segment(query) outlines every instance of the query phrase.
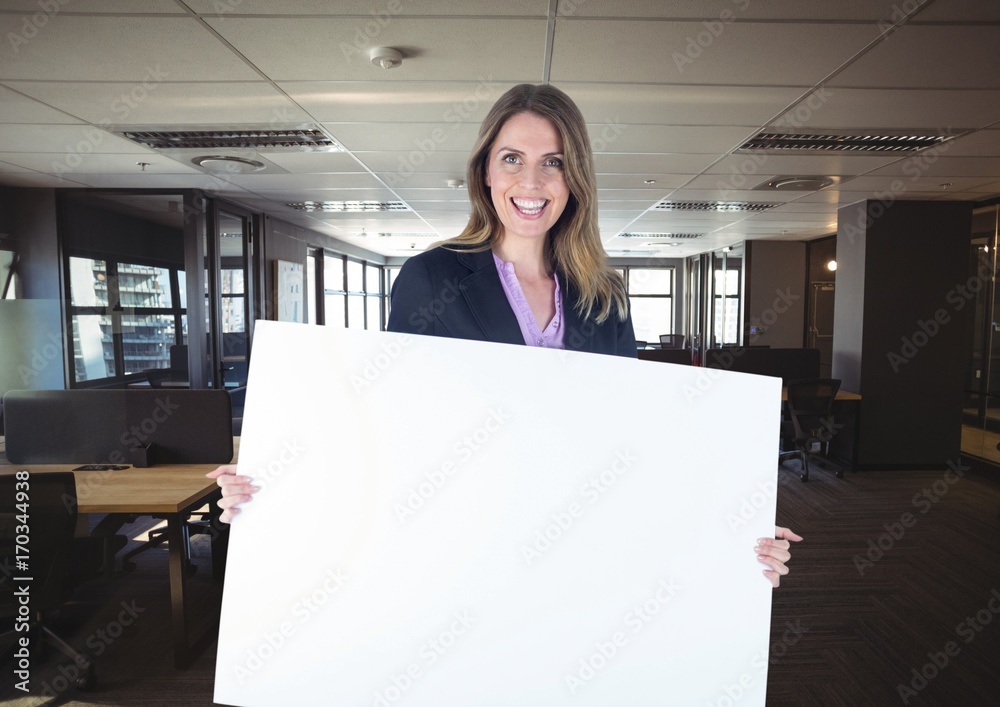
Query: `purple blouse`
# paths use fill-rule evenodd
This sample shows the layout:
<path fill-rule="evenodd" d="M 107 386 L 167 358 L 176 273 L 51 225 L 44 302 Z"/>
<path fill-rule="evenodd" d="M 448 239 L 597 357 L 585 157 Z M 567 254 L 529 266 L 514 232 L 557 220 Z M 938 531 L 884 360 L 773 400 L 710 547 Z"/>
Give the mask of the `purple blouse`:
<path fill-rule="evenodd" d="M 526 344 L 530 346 L 564 349 L 564 328 L 562 324 L 562 302 L 558 275 L 554 275 L 555 281 L 555 314 L 543 331 L 537 323 L 515 274 L 514 264 L 503 261 L 494 253 L 493 255 L 498 274 L 509 303 L 515 314 Z"/>

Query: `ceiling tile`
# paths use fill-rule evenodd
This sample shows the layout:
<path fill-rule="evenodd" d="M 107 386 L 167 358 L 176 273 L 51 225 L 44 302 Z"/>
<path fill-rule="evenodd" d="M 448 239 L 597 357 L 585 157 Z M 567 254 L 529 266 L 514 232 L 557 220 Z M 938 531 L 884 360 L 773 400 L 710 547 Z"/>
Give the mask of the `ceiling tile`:
<path fill-rule="evenodd" d="M 460 151 L 469 154 L 478 134 L 478 125 L 464 124 L 443 125 L 431 123 L 399 123 L 375 125 L 352 123 L 347 124 L 323 123 L 324 127 L 342 144 L 350 151 L 398 151 L 407 153 L 414 167 L 419 167 L 420 158 L 438 151 Z"/>
<path fill-rule="evenodd" d="M 729 155 L 708 169 L 707 174 L 716 174 L 732 188 L 751 188 L 777 175 L 826 175 L 830 176 L 862 174 L 902 159 L 900 154 L 847 154 L 832 152 L 798 154 L 755 154 L 739 153 Z"/>
<path fill-rule="evenodd" d="M 775 127 L 803 130 L 811 128 L 832 129 L 850 128 L 889 129 L 918 129 L 948 134 L 958 130 L 983 127 L 1000 120 L 1000 91 L 972 90 L 923 90 L 853 89 L 825 87 L 811 94 L 773 123 Z"/>
<path fill-rule="evenodd" d="M 938 147 L 930 149 L 874 171 L 869 176 L 893 175 L 905 177 L 912 182 L 924 176 L 931 177 L 945 177 L 960 176 L 975 177 L 1000 175 L 1000 157 L 959 157 L 947 156 L 949 144 L 945 143 Z"/>
<path fill-rule="evenodd" d="M 1000 88 L 1000 45 L 997 26 L 987 25 L 937 26 L 906 24 L 889 35 L 858 60 L 831 80 L 830 86 L 986 89 Z"/>
<path fill-rule="evenodd" d="M 1000 21 L 1000 4 L 990 0 L 950 0 L 946 2 L 938 2 L 930 3 L 917 17 L 913 22 L 918 23 L 937 21 L 950 21 L 995 22 Z"/>
<path fill-rule="evenodd" d="M 597 174 L 606 173 L 631 174 L 638 173 L 645 179 L 647 174 L 686 174 L 697 173 L 707 167 L 719 157 L 715 154 L 619 154 L 597 153 L 594 157 Z"/>
<path fill-rule="evenodd" d="M 507 0 L 501 4 L 493 0 L 389 0 L 374 5 L 370 0 L 338 0 L 335 6 L 331 6 L 330 0 L 297 0 L 293 3 L 282 3 L 276 7 L 274 0 L 187 0 L 187 4 L 196 12 L 207 15 L 216 14 L 240 14 L 342 16 L 340 17 L 359 16 L 359 27 L 372 42 L 380 38 L 381 31 L 398 17 L 405 17 L 409 15 L 525 16 L 546 17 L 548 8 L 548 0 Z M 231 6 L 231 12 L 219 12 L 225 6 Z"/>
<path fill-rule="evenodd" d="M 82 122 L 75 118 L 7 87 L 0 86 L 0 123 L 29 123 L 72 124 Z"/>
<path fill-rule="evenodd" d="M 187 13 L 173 0 L 73 0 L 70 6 L 70 0 L 57 0 L 61 11 L 74 13 L 115 14 L 142 14 L 146 13 L 187 15 Z M 3 4 L 5 10 L 16 11 L 29 11 L 36 12 L 41 8 L 46 9 L 38 0 L 5 0 Z M 239 0 L 218 0 L 222 2 L 235 2 Z"/>
<path fill-rule="evenodd" d="M 80 154 L 77 160 L 70 161 L 65 153 L 24 153 L 0 152 L 0 159 L 35 171 L 58 174 L 84 173 L 123 173 L 134 179 L 138 179 L 141 174 L 200 174 L 199 170 L 182 164 L 174 160 L 155 154 L 144 155 L 103 153 Z M 148 164 L 144 172 L 136 163 L 141 161 Z"/>
<path fill-rule="evenodd" d="M 265 158 L 282 168 L 295 173 L 340 173 L 363 172 L 367 171 L 350 154 L 341 152 L 301 151 L 295 149 L 285 152 L 267 151 Z"/>
<path fill-rule="evenodd" d="M 14 79 L 67 81 L 79 80 L 135 82 L 140 87 L 150 87 L 162 81 L 233 80 L 257 80 L 258 75 L 194 19 L 186 17 L 144 17 L 134 16 L 64 15 L 57 14 L 29 41 L 14 48 L 10 41 L 4 41 L 0 50 L 0 80 Z M 0 14 L 0 37 L 21 31 L 21 15 Z"/>
<path fill-rule="evenodd" d="M 140 156 L 153 154 L 151 150 L 103 130 L 87 125 L 7 124 L 0 131 L 0 152 L 24 152 L 33 149 L 47 153 L 62 151 L 61 161 L 71 168 L 77 159 L 74 155 L 85 155 L 93 153 L 110 153 L 133 154 Z"/>
<path fill-rule="evenodd" d="M 625 174 L 596 174 L 598 190 L 607 189 L 647 189 L 663 194 L 672 189 L 684 186 L 696 175 L 692 174 L 675 174 L 649 173 L 631 171 Z M 644 185 L 645 180 L 655 180 L 655 185 Z"/>
<path fill-rule="evenodd" d="M 148 90 L 140 84 L 126 83 L 86 83 L 9 81 L 8 85 L 47 104 L 95 124 L 136 125 L 214 125 L 225 127 L 254 124 L 281 127 L 309 122 L 310 116 L 268 84 L 263 82 L 150 83 Z"/>
<path fill-rule="evenodd" d="M 714 126 L 710 127 L 692 126 L 672 126 L 617 124 L 591 124 L 587 126 L 594 152 L 625 153 L 709 153 L 730 152 L 758 132 L 755 126 Z"/>
<path fill-rule="evenodd" d="M 467 123 L 478 126 L 494 102 L 515 84 L 508 82 L 501 82 L 485 79 L 476 81 L 432 82 L 392 81 L 287 81 L 278 83 L 279 87 L 320 122 L 356 122 L 370 124 L 393 122 L 432 122 L 447 128 L 459 123 Z"/>
<path fill-rule="evenodd" d="M 953 157 L 964 156 L 993 157 L 1000 157 L 1000 130 L 981 130 L 956 139 L 948 143 L 948 155 Z"/>
<path fill-rule="evenodd" d="M 232 182 L 251 191 L 262 190 L 280 191 L 306 189 L 366 188 L 377 189 L 383 187 L 374 176 L 366 173 L 356 173 L 354 174 L 293 174 L 275 175 L 261 174 L 237 175 L 230 178 Z"/>
<path fill-rule="evenodd" d="M 764 124 L 800 98 L 804 92 L 803 88 L 769 87 L 655 85 L 640 85 L 628 83 L 564 83 L 559 85 L 578 105 L 589 123 L 614 123 L 617 118 L 632 124 L 677 125 L 695 126 L 734 125 L 758 126 Z"/>
<path fill-rule="evenodd" d="M 668 3 L 658 0 L 630 0 L 626 3 L 619 0 L 559 0 L 558 15 L 563 16 L 586 17 L 629 17 L 716 20 L 722 17 L 733 20 L 770 19 L 823 20 L 827 19 L 876 21 L 891 18 L 894 8 L 899 4 L 899 0 L 841 0 L 831 3 L 820 0 L 772 0 L 762 3 L 745 0 L 672 0 Z"/>
<path fill-rule="evenodd" d="M 419 171 L 421 173 L 444 173 L 452 175 L 448 178 L 465 178 L 469 151 L 441 151 L 426 152 L 418 150 L 406 152 L 387 151 L 383 152 L 374 152 L 354 151 L 355 156 L 370 169 L 381 174 L 394 174 L 394 179 L 387 181 L 392 185 L 404 185 L 408 177 Z M 446 179 L 441 179 L 440 187 L 446 186 Z"/>
<path fill-rule="evenodd" d="M 849 59 L 878 35 L 878 28 L 873 24 L 738 23 L 726 25 L 716 38 L 699 22 L 629 21 L 568 19 L 558 23 L 555 36 L 552 69 L 552 81 L 620 81 L 623 75 L 636 83 L 812 86 Z M 788 61 L 789 57 L 809 56 L 810 61 Z"/>
<path fill-rule="evenodd" d="M 405 58 L 401 67 L 387 71 L 373 65 L 367 54 L 372 41 L 362 32 L 368 19 L 362 18 L 356 23 L 333 18 L 295 19 L 273 18 L 266 19 L 244 18 L 207 19 L 208 23 L 273 80 L 337 80 L 390 81 L 411 80 L 520 81 L 541 80 L 546 21 L 537 19 L 416 19 L 400 17 L 386 25 L 378 37 L 378 45 L 400 48 Z M 288 37 L 295 37 L 295 52 L 288 51 Z"/>

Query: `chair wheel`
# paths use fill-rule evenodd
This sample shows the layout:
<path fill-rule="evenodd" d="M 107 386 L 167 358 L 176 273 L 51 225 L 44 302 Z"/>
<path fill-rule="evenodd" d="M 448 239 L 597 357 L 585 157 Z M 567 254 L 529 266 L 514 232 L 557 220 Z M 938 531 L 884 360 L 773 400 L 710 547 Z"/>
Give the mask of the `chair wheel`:
<path fill-rule="evenodd" d="M 809 478 L 807 474 L 800 474 L 800 480 L 803 482 L 808 482 Z"/>
<path fill-rule="evenodd" d="M 96 685 L 96 672 L 93 663 L 88 663 L 87 667 L 84 669 L 83 674 L 76 678 L 74 685 L 78 690 L 85 691 L 93 690 Z"/>
<path fill-rule="evenodd" d="M 123 572 L 129 573 L 133 571 L 137 568 L 137 564 L 133 562 L 123 560 L 122 566 Z"/>
<path fill-rule="evenodd" d="M 188 562 L 185 568 L 185 576 L 191 577 L 195 575 L 198 570 L 198 566 L 193 563 Z"/>
<path fill-rule="evenodd" d="M 836 476 L 838 478 L 844 478 L 844 474 L 842 469 L 837 471 Z"/>

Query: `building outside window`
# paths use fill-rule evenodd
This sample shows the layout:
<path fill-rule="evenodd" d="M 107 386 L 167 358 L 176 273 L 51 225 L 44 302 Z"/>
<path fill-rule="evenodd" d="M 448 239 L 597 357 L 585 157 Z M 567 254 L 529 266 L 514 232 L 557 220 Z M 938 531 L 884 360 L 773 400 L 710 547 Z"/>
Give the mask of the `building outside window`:
<path fill-rule="evenodd" d="M 74 379 L 76 383 L 112 378 L 120 378 L 149 369 L 170 367 L 170 346 L 186 342 L 186 312 L 179 291 L 184 287 L 183 270 L 155 266 L 78 257 L 69 257 L 70 305 Z"/>
<path fill-rule="evenodd" d="M 660 334 L 674 334 L 673 299 L 673 289 L 674 268 L 646 268 L 626 267 L 626 282 L 635 336 L 636 340 L 658 343 Z"/>

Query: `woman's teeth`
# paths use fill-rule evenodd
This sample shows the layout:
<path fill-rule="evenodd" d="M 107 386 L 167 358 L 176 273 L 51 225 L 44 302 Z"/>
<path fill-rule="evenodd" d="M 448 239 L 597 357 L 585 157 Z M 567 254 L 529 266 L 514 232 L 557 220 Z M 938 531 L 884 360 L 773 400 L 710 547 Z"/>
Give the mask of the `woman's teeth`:
<path fill-rule="evenodd" d="M 519 212 L 529 216 L 539 214 L 544 208 L 547 203 L 547 200 L 531 200 L 513 199 L 511 200 Z"/>

